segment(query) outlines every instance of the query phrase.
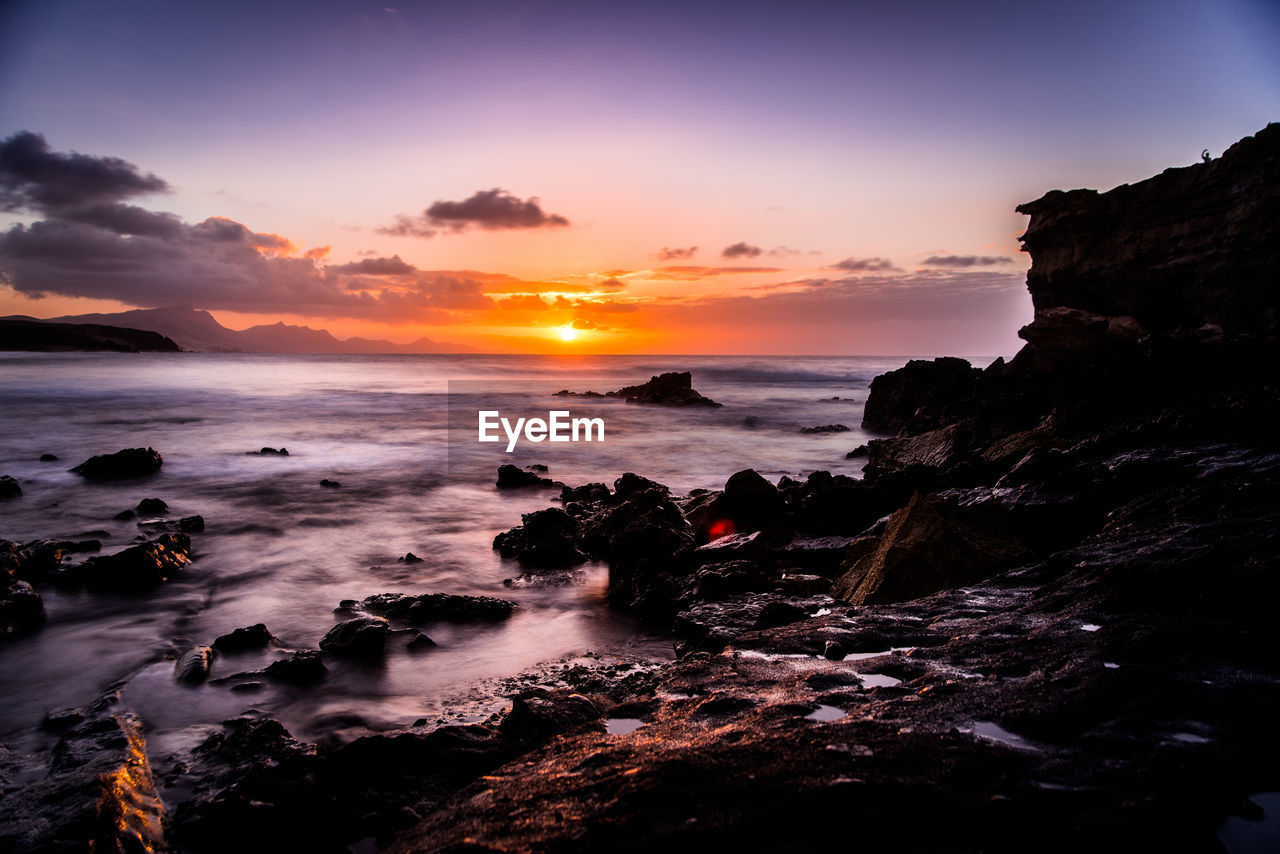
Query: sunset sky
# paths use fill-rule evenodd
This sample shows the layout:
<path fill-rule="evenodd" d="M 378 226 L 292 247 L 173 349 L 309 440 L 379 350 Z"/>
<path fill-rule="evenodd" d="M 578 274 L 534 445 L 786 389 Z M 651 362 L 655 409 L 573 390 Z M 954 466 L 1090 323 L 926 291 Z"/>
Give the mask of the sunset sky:
<path fill-rule="evenodd" d="M 1110 188 L 1222 150 L 1280 116 L 1280 6 L 1269 0 L 821 3 L 280 2 L 192 4 L 160 0 L 0 0 L 0 314 L 48 316 L 185 304 L 207 309 L 233 329 L 277 320 L 403 343 L 424 336 L 489 352 L 1011 354 L 1031 313 L 1017 237 L 1026 223 L 1012 208 L 1053 188 Z"/>

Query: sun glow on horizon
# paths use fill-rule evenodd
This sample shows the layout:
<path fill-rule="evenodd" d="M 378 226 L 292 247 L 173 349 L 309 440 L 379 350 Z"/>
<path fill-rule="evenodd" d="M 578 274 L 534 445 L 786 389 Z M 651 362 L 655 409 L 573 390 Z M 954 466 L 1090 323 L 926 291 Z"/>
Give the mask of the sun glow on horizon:
<path fill-rule="evenodd" d="M 579 330 L 570 325 L 559 327 L 557 331 L 560 339 L 565 342 L 573 342 L 581 335 Z"/>

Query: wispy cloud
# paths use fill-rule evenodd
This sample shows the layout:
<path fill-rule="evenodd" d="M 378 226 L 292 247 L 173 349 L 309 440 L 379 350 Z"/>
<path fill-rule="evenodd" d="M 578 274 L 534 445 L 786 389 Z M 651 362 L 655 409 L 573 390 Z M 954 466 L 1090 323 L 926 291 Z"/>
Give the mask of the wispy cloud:
<path fill-rule="evenodd" d="M 435 201 L 418 216 L 399 215 L 393 225 L 378 229 L 382 233 L 400 236 L 432 237 L 441 232 L 459 232 L 474 228 L 490 230 L 560 228 L 571 224 L 564 216 L 543 211 L 539 198 L 521 199 L 500 188 L 478 191 L 467 199 L 459 201 Z"/>

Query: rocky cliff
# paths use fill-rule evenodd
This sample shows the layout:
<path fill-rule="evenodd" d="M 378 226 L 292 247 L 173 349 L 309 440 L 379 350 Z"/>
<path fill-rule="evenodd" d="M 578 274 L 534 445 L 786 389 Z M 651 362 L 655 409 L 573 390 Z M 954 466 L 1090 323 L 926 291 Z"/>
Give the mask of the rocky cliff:
<path fill-rule="evenodd" d="M 1021 242 L 1033 258 L 1027 283 L 1037 312 L 1062 306 L 1104 316 L 1130 316 L 1152 331 L 1191 330 L 1213 323 L 1228 332 L 1275 333 L 1280 261 L 1280 124 L 1272 123 L 1252 137 L 1243 138 L 1214 161 L 1170 169 L 1154 177 L 1102 193 L 1090 190 L 1053 191 L 1016 209 L 1031 218 Z"/>

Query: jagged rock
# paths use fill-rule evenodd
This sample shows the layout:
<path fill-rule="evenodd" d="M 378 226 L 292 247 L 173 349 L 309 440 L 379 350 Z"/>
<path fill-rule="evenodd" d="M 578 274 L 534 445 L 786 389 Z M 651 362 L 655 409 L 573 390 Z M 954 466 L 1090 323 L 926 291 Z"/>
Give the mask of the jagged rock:
<path fill-rule="evenodd" d="M 563 484 L 522 469 L 512 464 L 504 464 L 497 469 L 497 487 L 501 489 L 546 486 L 563 486 Z"/>
<path fill-rule="evenodd" d="M 220 652 L 238 652 L 261 649 L 280 645 L 278 638 L 271 634 L 263 622 L 247 627 L 238 628 L 227 634 L 217 637 L 211 647 Z"/>
<path fill-rule="evenodd" d="M 669 494 L 670 490 L 667 486 L 639 475 L 632 472 L 627 472 L 614 481 L 614 489 L 616 497 L 625 499 L 642 492 L 654 490 L 664 494 Z"/>
<path fill-rule="evenodd" d="M 883 470 L 901 470 L 913 465 L 919 465 L 937 468 L 950 468 L 972 455 L 974 431 L 970 422 L 963 421 L 933 430 L 896 438 L 871 440 L 868 444 L 868 466 Z"/>
<path fill-rule="evenodd" d="M 85 580 L 91 587 L 130 591 L 155 587 L 177 574 L 190 562 L 190 539 L 186 533 L 171 533 L 126 549 L 116 554 L 90 558 L 85 564 Z"/>
<path fill-rule="evenodd" d="M 320 481 L 320 487 L 325 488 L 336 489 L 341 487 L 341 483 L 330 479 L 325 478 Z"/>
<path fill-rule="evenodd" d="M 863 444 L 846 453 L 846 459 L 853 459 L 866 458 L 870 452 L 867 444 Z"/>
<path fill-rule="evenodd" d="M 734 560 L 757 560 L 765 554 L 767 546 L 759 531 L 755 531 L 749 534 L 729 534 L 709 542 L 697 548 L 694 553 L 694 559 L 702 563 L 716 563 Z"/>
<path fill-rule="evenodd" d="M 135 511 L 131 509 L 127 509 L 122 511 L 121 511 L 111 518 L 115 521 L 128 521 L 134 519 L 136 515 Z"/>
<path fill-rule="evenodd" d="M 109 480 L 145 477 L 159 471 L 163 463 L 163 457 L 151 447 L 124 449 L 112 454 L 94 456 L 70 470 L 90 480 Z"/>
<path fill-rule="evenodd" d="M 438 645 L 428 636 L 419 632 L 415 632 L 414 635 L 407 644 L 406 648 L 411 651 L 418 652 L 437 648 Z"/>
<path fill-rule="evenodd" d="M 737 560 L 707 566 L 697 572 L 689 598 L 690 602 L 719 600 L 734 594 L 749 592 L 757 592 L 771 587 L 773 583 L 769 576 L 753 561 Z"/>
<path fill-rule="evenodd" d="M 799 432 L 802 434 L 825 434 L 851 431 L 848 426 L 841 424 L 831 424 L 818 426 L 801 428 Z"/>
<path fill-rule="evenodd" d="M 288 456 L 289 454 L 288 450 L 283 447 L 277 449 L 269 447 L 264 447 L 257 451 L 244 452 L 247 454 L 245 455 L 268 456 Z"/>
<path fill-rule="evenodd" d="M 182 655 L 175 664 L 174 673 L 174 680 L 179 683 L 186 684 L 197 684 L 205 681 L 209 677 L 215 655 L 214 650 L 210 647 L 195 647 Z"/>
<path fill-rule="evenodd" d="M 553 569 L 570 567 L 585 562 L 586 556 L 577 548 L 578 524 L 576 519 L 560 508 L 549 508 L 522 515 L 522 525 L 496 536 L 493 545 L 504 558 L 515 558 L 525 567 Z"/>
<path fill-rule="evenodd" d="M 167 814 L 156 790 L 140 724 L 130 712 L 115 711 L 108 702 L 99 701 L 88 717 L 67 730 L 53 751 L 53 759 L 47 775 L 19 789 L 5 793 L 4 809 L 0 813 L 0 850 L 50 854 L 80 850 L 107 852 L 166 852 L 170 850 L 166 832 Z"/>
<path fill-rule="evenodd" d="M 20 485 L 17 480 L 9 475 L 0 476 L 0 499 L 6 499 L 19 497 L 23 494 Z"/>
<path fill-rule="evenodd" d="M 343 602 L 341 610 L 362 611 L 415 625 L 436 621 L 479 621 L 507 619 L 516 607 L 515 602 L 491 597 L 434 593 L 416 595 L 396 593 L 385 593 L 368 597 L 361 602 L 349 600 Z"/>
<path fill-rule="evenodd" d="M 1212 162 L 1167 170 L 1151 178 L 1102 193 L 1092 190 L 1053 191 L 1016 209 L 1031 217 L 1021 241 L 1033 259 L 1027 282 L 1037 312 L 1061 306 L 1110 317 L 1128 315 L 1152 331 L 1193 330 L 1212 323 L 1229 332 L 1275 333 L 1277 320 L 1277 298 L 1273 275 L 1280 259 L 1280 124 L 1271 124 L 1251 137 L 1245 137 Z"/>
<path fill-rule="evenodd" d="M 397 559 L 400 562 L 410 564 L 422 563 L 424 560 L 410 551 L 403 556 Z"/>
<path fill-rule="evenodd" d="M 19 545 L 0 539 L 0 582 L 7 577 L 23 579 L 29 581 L 40 581 L 59 570 L 64 551 L 92 550 L 96 544 L 90 542 L 78 543 L 51 541 L 36 541 Z"/>
<path fill-rule="evenodd" d="M 669 612 L 688 580 L 691 566 L 689 559 L 694 543 L 694 534 L 679 508 L 670 498 L 664 487 L 633 492 L 618 504 L 608 508 L 584 523 L 581 540 L 582 547 L 590 556 L 609 561 L 609 601 L 618 607 L 653 613 Z"/>
<path fill-rule="evenodd" d="M 963 359 L 952 357 L 941 357 L 931 361 L 911 360 L 902 368 L 879 375 L 872 381 L 865 406 L 862 424 L 864 429 L 895 435 L 908 435 L 938 428 L 953 420 L 956 412 L 966 412 L 974 394 L 982 371 Z"/>
<path fill-rule="evenodd" d="M 160 515 L 168 513 L 169 509 L 167 503 L 161 499 L 157 498 L 144 498 L 134 508 L 137 514 L 154 515 Z"/>
<path fill-rule="evenodd" d="M 975 512 L 931 495 L 917 493 L 904 508 L 893 514 L 875 550 L 858 558 L 832 588 L 833 597 L 855 604 L 903 602 L 980 580 L 1031 557 L 1030 549 L 1003 524 L 1004 520 L 994 513 Z"/>
<path fill-rule="evenodd" d="M 360 657 L 367 656 L 377 656 L 383 653 L 389 629 L 389 623 L 385 618 L 372 616 L 359 616 L 340 623 L 329 630 L 319 644 L 320 648 L 323 652 L 335 655 Z"/>

